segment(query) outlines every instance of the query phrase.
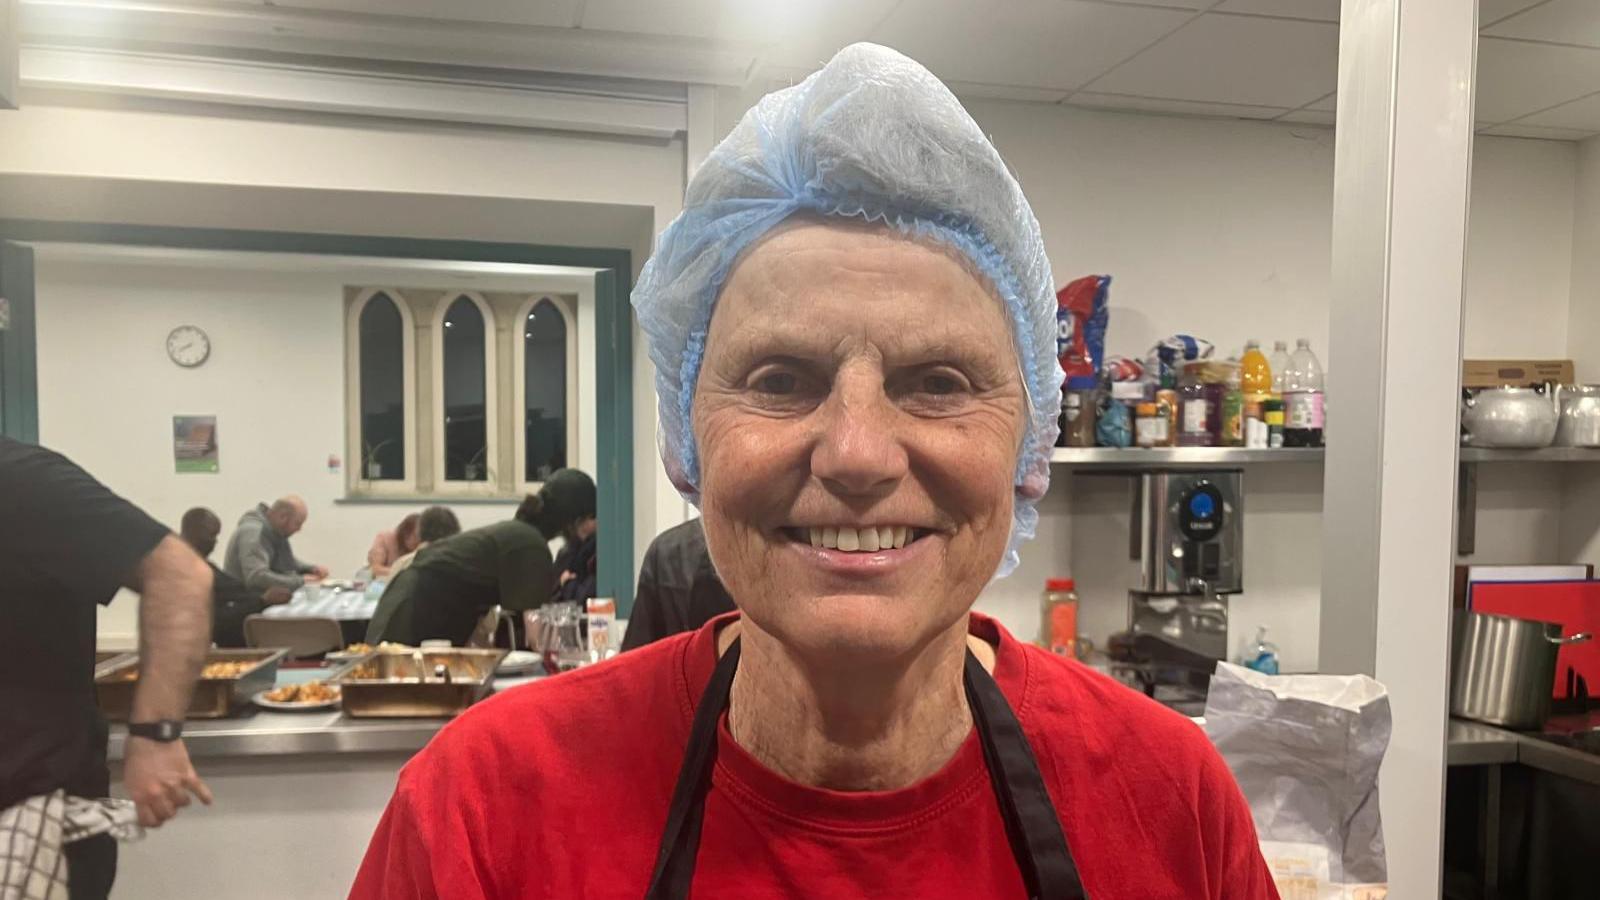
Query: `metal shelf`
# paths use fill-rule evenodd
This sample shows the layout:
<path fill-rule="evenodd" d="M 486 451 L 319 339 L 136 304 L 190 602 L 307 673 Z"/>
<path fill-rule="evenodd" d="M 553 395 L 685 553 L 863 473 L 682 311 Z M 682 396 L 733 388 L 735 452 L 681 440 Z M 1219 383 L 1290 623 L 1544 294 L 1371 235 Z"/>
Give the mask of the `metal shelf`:
<path fill-rule="evenodd" d="M 1270 463 L 1291 463 L 1318 464 L 1324 460 L 1323 448 L 1296 448 L 1262 449 L 1227 447 L 1117 448 L 1057 448 L 1052 449 L 1051 464 L 1080 469 L 1135 470 L 1154 468 L 1208 468 Z"/>
<path fill-rule="evenodd" d="M 1463 463 L 1577 463 L 1600 462 L 1600 448 L 1578 447 L 1550 447 L 1534 449 L 1502 449 L 1461 447 L 1459 460 Z"/>

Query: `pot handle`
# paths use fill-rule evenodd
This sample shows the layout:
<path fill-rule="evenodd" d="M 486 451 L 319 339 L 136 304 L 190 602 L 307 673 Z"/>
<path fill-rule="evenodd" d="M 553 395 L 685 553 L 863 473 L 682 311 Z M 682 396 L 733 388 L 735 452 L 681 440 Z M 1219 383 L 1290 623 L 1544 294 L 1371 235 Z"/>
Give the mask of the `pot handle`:
<path fill-rule="evenodd" d="M 1586 642 L 1591 640 L 1593 636 L 1591 633 L 1584 632 L 1565 637 L 1553 637 L 1546 635 L 1546 640 L 1553 644 L 1560 645 L 1576 644 Z"/>

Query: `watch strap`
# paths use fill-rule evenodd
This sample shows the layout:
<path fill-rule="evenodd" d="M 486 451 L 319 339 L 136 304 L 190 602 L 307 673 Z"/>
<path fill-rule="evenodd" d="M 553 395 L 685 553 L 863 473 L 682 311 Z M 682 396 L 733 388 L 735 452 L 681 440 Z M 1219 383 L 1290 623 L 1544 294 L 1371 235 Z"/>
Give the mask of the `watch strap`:
<path fill-rule="evenodd" d="M 128 729 L 129 735 L 166 743 L 178 740 L 181 736 L 183 723 L 175 720 L 160 720 L 155 722 L 137 723 L 129 723 Z"/>

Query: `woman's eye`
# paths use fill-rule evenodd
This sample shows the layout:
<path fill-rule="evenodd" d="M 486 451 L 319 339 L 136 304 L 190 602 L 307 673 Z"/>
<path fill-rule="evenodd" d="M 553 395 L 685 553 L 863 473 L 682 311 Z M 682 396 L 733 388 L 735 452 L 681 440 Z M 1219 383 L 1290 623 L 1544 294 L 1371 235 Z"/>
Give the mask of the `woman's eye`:
<path fill-rule="evenodd" d="M 794 393 L 798 387 L 798 379 L 792 372 L 774 371 L 761 374 L 756 378 L 755 387 L 761 393 L 773 395 L 786 395 Z"/>

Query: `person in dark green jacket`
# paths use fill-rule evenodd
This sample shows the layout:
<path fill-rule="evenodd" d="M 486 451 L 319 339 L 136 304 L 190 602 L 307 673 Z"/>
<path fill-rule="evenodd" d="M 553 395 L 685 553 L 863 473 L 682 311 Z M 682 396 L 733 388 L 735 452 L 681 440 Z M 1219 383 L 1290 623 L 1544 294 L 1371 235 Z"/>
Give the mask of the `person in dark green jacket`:
<path fill-rule="evenodd" d="M 521 612 L 548 602 L 557 578 L 548 542 L 580 520 L 596 514 L 596 488 L 591 478 L 578 469 L 562 469 L 552 474 L 537 493 L 526 497 L 511 520 L 469 530 L 425 547 L 385 589 L 366 634 L 367 643 L 386 641 L 412 645 L 431 639 L 446 639 L 457 645 L 465 644 L 478 621 L 494 606 Z"/>

